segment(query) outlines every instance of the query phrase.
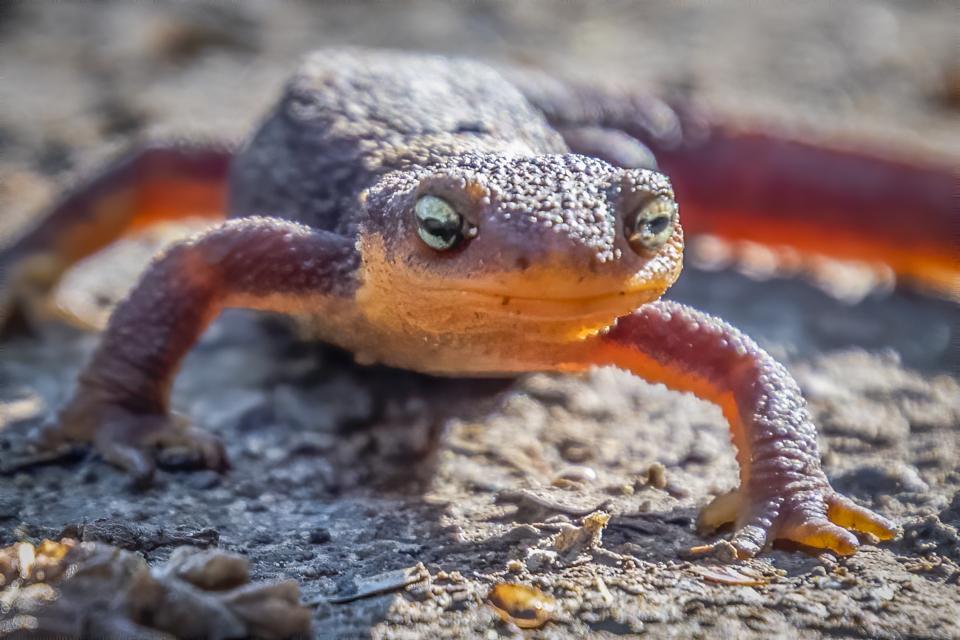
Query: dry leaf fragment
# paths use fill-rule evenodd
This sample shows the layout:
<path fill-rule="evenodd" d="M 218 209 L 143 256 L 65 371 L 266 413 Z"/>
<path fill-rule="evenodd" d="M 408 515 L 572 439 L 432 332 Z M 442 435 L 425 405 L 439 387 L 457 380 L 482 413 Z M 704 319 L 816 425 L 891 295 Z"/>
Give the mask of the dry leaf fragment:
<path fill-rule="evenodd" d="M 424 580 L 430 575 L 422 563 L 419 563 L 415 566 L 398 570 L 390 571 L 356 581 L 356 591 L 328 598 L 327 601 L 334 604 L 341 604 L 366 597 L 394 591 Z"/>
<path fill-rule="evenodd" d="M 696 567 L 696 571 L 702 576 L 704 580 L 713 583 L 734 586 L 762 586 L 769 582 L 764 578 L 744 573 L 728 565 L 712 565 L 706 566 Z"/>
<path fill-rule="evenodd" d="M 533 587 L 514 583 L 499 583 L 492 588 L 488 597 L 488 602 L 501 619 L 523 629 L 533 629 L 542 627 L 550 618 L 555 609 L 556 605 L 554 598 Z"/>

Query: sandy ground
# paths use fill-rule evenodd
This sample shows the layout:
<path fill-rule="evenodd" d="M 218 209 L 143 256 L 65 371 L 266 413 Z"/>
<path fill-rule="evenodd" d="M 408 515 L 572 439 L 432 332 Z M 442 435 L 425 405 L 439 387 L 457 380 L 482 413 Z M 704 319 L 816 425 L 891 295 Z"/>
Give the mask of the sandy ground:
<path fill-rule="evenodd" d="M 440 380 L 387 369 L 357 367 L 347 355 L 296 340 L 283 326 L 234 311 L 217 322 L 190 356 L 176 385 L 174 405 L 223 437 L 235 467 L 229 475 L 167 470 L 152 489 L 135 492 L 120 473 L 92 458 L 0 476 L 0 544 L 58 536 L 65 527 L 142 552 L 151 563 L 167 559 L 174 544 L 214 545 L 249 557 L 255 579 L 295 578 L 314 610 L 317 637 L 559 637 L 583 636 L 960 638 L 960 391 L 957 306 L 904 290 L 846 305 L 799 280 L 754 281 L 731 271 L 711 273 L 689 269 L 670 295 L 736 323 L 791 366 L 809 398 L 822 436 L 825 469 L 837 488 L 902 523 L 904 537 L 843 559 L 779 548 L 737 570 L 763 581 L 757 586 L 718 585 L 716 561 L 686 558 L 684 549 L 703 542 L 692 530 L 698 506 L 736 483 L 736 468 L 721 414 L 711 406 L 608 369 L 580 378 L 534 375 L 515 381 Z M 761 3 L 744 0 L 723 5 L 694 2 L 355 3 L 249 2 L 207 4 L 15 2 L 0 3 L 0 230 L 18 227 L 69 179 L 140 136 L 184 132 L 240 137 L 272 99 L 297 54 L 321 45 L 344 44 L 429 49 L 693 92 L 705 100 L 740 114 L 949 153 L 960 149 L 954 7 L 946 2 Z M 18 435 L 62 400 L 96 337 L 53 326 L 41 336 L 8 342 L 0 353 L 0 437 L 0 466 L 17 444 Z M 558 602 L 550 623 L 540 630 L 520 632 L 483 604 L 491 585 L 504 580 L 536 585 Z M 587 541 L 555 559 L 549 552 L 555 534 L 599 508 L 611 514 L 600 545 Z M 420 562 L 419 582 L 379 595 L 338 603 L 330 602 Z M 648 482 L 651 467 L 664 466 L 665 482 Z"/>

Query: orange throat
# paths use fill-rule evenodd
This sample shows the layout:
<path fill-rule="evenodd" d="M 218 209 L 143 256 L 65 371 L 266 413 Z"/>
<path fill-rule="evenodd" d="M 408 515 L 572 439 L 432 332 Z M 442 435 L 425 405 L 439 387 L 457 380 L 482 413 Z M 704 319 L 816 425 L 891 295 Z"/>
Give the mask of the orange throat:
<path fill-rule="evenodd" d="M 618 318 L 659 297 L 675 280 L 681 268 L 682 241 L 661 262 L 650 261 L 644 268 L 624 278 L 597 277 L 588 279 L 560 265 L 535 265 L 517 273 L 483 272 L 444 277 L 411 268 L 402 260 L 389 260 L 380 239 L 375 236 L 361 240 L 360 246 L 363 258 L 361 284 L 356 296 L 358 310 L 375 334 L 383 334 L 373 347 L 372 359 L 426 371 L 464 374 L 528 369 L 543 358 L 544 350 L 581 342 L 613 325 Z"/>

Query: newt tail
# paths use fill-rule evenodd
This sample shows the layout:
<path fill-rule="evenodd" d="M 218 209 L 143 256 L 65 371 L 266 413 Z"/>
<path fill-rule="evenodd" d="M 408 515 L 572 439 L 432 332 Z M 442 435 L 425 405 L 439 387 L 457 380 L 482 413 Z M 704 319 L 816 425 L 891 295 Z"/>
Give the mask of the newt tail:
<path fill-rule="evenodd" d="M 182 142 L 152 144 L 134 149 L 105 167 L 91 178 L 78 183 L 37 218 L 38 222 L 10 247 L 0 250 L 0 334 L 4 333 L 12 318 L 24 313 L 31 322 L 51 313 L 48 295 L 61 277 L 71 266 L 122 238 L 161 222 L 191 218 L 224 219 L 226 212 L 227 174 L 232 153 L 226 146 L 214 143 Z"/>
<path fill-rule="evenodd" d="M 792 248 L 802 256 L 818 255 L 835 258 L 885 264 L 910 285 L 960 301 L 960 216 L 957 163 L 918 158 L 896 159 L 867 151 L 828 146 L 792 139 L 769 130 L 742 131 L 725 124 L 696 124 L 685 126 L 684 141 L 677 145 L 651 145 L 662 170 L 672 178 L 681 207 L 681 218 L 688 235 L 709 234 L 729 241 L 747 240 L 768 246 Z"/>
<path fill-rule="evenodd" d="M 680 217 L 687 237 L 710 234 L 732 243 L 746 240 L 776 250 L 803 266 L 815 264 L 817 256 L 884 266 L 911 285 L 960 301 L 960 208 L 958 204 L 958 158 L 869 146 L 869 141 L 845 140 L 843 144 L 773 126 L 744 122 L 706 109 L 686 99 L 668 103 L 632 88 L 563 82 L 533 71 L 511 72 L 511 76 L 552 124 L 562 131 L 575 152 L 592 155 L 598 148 L 605 159 L 621 166 L 655 156 L 656 168 L 671 178 L 680 208 Z"/>

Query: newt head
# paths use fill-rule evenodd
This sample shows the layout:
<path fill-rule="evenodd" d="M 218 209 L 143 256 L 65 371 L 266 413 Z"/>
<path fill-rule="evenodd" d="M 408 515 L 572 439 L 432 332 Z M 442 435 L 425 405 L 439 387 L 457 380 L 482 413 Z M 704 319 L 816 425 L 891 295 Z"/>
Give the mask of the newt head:
<path fill-rule="evenodd" d="M 357 302 L 361 312 L 377 324 L 432 337 L 455 334 L 463 337 L 496 334 L 512 335 L 544 342 L 567 342 L 595 334 L 644 303 L 655 300 L 676 280 L 682 265 L 683 239 L 672 189 L 666 177 L 650 170 L 624 170 L 599 160 L 573 154 L 526 156 L 501 154 L 461 156 L 446 165 L 388 174 L 366 194 L 358 239 L 362 262 Z"/>

